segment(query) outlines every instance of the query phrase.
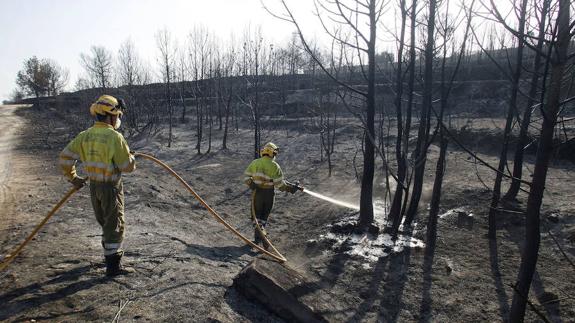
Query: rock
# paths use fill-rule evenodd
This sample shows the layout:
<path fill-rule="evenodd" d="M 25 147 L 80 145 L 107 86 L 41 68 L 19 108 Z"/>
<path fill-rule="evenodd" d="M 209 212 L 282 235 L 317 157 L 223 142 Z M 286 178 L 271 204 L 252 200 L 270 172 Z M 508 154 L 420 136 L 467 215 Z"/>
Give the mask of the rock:
<path fill-rule="evenodd" d="M 454 266 L 452 261 L 449 259 L 445 259 L 445 267 L 447 274 L 451 274 L 454 270 Z"/>
<path fill-rule="evenodd" d="M 314 246 L 318 244 L 318 241 L 315 239 L 311 239 L 306 241 L 306 245 L 310 246 Z"/>
<path fill-rule="evenodd" d="M 315 310 L 313 305 L 307 304 L 302 300 L 304 296 L 313 292 L 318 288 L 295 270 L 274 261 L 258 258 L 246 266 L 233 280 L 233 285 L 237 290 L 248 298 L 256 300 L 265 306 L 271 311 L 288 321 L 313 322 L 328 322 L 320 313 Z"/>
<path fill-rule="evenodd" d="M 550 222 L 557 223 L 559 222 L 560 215 L 557 213 L 551 213 L 547 215 L 547 218 Z"/>
<path fill-rule="evenodd" d="M 460 228 L 464 228 L 469 230 L 473 229 L 474 222 L 474 218 L 472 213 L 462 212 L 458 212 L 457 215 L 457 221 L 456 225 Z"/>

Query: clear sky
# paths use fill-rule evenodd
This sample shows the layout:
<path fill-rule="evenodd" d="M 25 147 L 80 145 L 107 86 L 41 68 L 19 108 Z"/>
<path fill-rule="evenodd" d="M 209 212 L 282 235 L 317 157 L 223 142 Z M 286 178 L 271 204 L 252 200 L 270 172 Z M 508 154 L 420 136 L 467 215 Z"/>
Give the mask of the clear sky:
<path fill-rule="evenodd" d="M 16 87 L 15 81 L 17 72 L 22 69 L 24 61 L 33 56 L 55 60 L 59 65 L 69 70 L 70 76 L 67 89 L 72 90 L 79 76 L 84 73 L 80 63 L 80 53 L 90 53 L 91 46 L 103 46 L 116 55 L 121 44 L 129 38 L 133 41 L 140 57 L 152 68 L 156 68 L 158 52 L 155 35 L 159 29 L 167 28 L 180 44 L 185 44 L 188 33 L 197 25 L 202 25 L 225 41 L 233 34 L 239 39 L 249 25 L 254 29 L 259 26 L 268 41 L 282 44 L 290 39 L 294 29 L 292 25 L 271 16 L 262 6 L 260 0 L 101 0 L 97 1 L 79 0 L 0 0 L 0 100 L 7 99 Z M 307 39 L 315 39 L 329 46 L 329 37 L 325 34 L 313 12 L 313 0 L 286 0 L 303 29 Z M 395 42 L 389 31 L 397 28 L 397 0 L 389 0 L 378 28 L 378 50 L 395 51 Z M 275 12 L 279 12 L 279 0 L 264 0 L 265 4 Z M 453 1 L 450 5 L 452 14 L 461 1 Z M 494 0 L 501 6 L 513 0 Z"/>
<path fill-rule="evenodd" d="M 88 53 L 92 45 L 104 46 L 116 54 L 121 43 L 130 37 L 134 42 L 137 50 L 142 58 L 154 65 L 157 52 L 154 35 L 160 29 L 165 27 L 182 43 L 194 25 L 203 24 L 223 39 L 227 39 L 232 32 L 239 36 L 248 25 L 255 26 L 261 25 L 265 36 L 277 42 L 282 42 L 290 37 L 293 27 L 272 17 L 263 9 L 259 0 L 102 0 L 98 1 L 76 0 L 0 0 L 0 38 L 2 45 L 0 52 L 0 100 L 9 98 L 10 93 L 16 88 L 15 79 L 25 60 L 33 56 L 53 59 L 61 66 L 66 68 L 71 72 L 68 88 L 72 88 L 82 70 L 80 63 L 80 53 Z M 312 0 L 291 0 L 290 3 L 304 16 L 312 12 Z M 269 0 L 265 3 L 272 5 L 277 2 Z"/>

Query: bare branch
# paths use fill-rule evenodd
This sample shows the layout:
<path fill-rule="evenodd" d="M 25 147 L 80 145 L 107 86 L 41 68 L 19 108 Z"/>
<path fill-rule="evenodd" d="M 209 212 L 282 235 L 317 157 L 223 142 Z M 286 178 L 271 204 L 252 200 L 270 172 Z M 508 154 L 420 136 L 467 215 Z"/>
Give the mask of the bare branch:
<path fill-rule="evenodd" d="M 347 17 L 343 11 L 343 9 L 341 6 L 340 0 L 335 0 L 335 4 L 336 4 L 341 16 L 347 23 L 363 41 L 367 44 L 369 44 L 369 41 L 352 21 Z M 283 3 L 284 0 L 282 0 Z"/>
<path fill-rule="evenodd" d="M 489 0 L 491 4 L 491 9 L 487 8 L 487 6 L 480 0 L 484 7 L 486 7 L 489 12 L 496 17 L 498 23 L 502 25 L 510 32 L 527 46 L 544 57 L 548 58 L 546 54 L 535 46 L 525 40 L 526 38 L 530 38 L 534 40 L 538 40 L 539 39 L 535 36 L 528 35 L 524 33 L 520 33 L 516 30 L 507 24 L 505 20 L 502 16 L 494 2 L 494 0 Z"/>
<path fill-rule="evenodd" d="M 358 50 L 358 51 L 362 51 L 367 53 L 367 49 L 363 48 L 359 46 L 358 42 L 355 43 L 357 44 L 352 44 L 339 36 L 329 31 L 326 25 L 325 24 L 323 19 L 319 13 L 319 12 L 316 6 L 316 15 L 325 32 L 332 38 L 336 40 L 340 43 Z"/>
<path fill-rule="evenodd" d="M 283 6 L 289 16 L 289 20 L 296 28 L 301 41 L 304 46 L 307 53 L 311 56 L 313 60 L 317 62 L 321 69 L 325 72 L 328 77 L 338 84 L 344 87 L 353 92 L 365 97 L 367 96 L 367 93 L 359 90 L 341 81 L 329 72 L 322 62 L 319 59 L 309 46 L 298 23 L 295 19 L 291 11 L 285 2 L 285 0 L 281 0 Z"/>

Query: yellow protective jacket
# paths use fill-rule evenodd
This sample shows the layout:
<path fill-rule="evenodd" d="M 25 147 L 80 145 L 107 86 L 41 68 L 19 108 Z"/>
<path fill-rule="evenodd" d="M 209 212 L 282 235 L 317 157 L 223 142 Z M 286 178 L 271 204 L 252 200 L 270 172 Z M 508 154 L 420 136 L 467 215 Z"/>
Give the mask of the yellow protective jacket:
<path fill-rule="evenodd" d="M 135 158 L 131 154 L 127 143 L 123 136 L 110 125 L 103 122 L 96 122 L 93 126 L 77 135 L 64 149 L 60 154 L 59 159 L 59 164 L 65 176 L 70 180 L 77 176 L 75 166 L 77 161 L 81 160 L 85 171 L 91 181 L 98 182 L 117 182 L 121 177 L 121 172 L 132 172 L 135 168 Z"/>
<path fill-rule="evenodd" d="M 290 188 L 285 182 L 281 168 L 278 163 L 268 156 L 263 156 L 263 157 L 253 160 L 244 172 L 244 181 L 248 186 L 252 182 L 256 184 L 259 188 L 270 189 L 277 188 L 282 191 L 286 191 Z"/>

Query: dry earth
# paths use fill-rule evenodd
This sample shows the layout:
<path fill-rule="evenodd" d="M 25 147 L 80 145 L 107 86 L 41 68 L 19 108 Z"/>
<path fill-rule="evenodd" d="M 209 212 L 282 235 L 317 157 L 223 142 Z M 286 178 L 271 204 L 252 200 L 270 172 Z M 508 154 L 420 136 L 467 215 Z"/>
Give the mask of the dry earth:
<path fill-rule="evenodd" d="M 137 274 L 113 279 L 104 279 L 98 226 L 91 210 L 87 189 L 80 191 L 49 222 L 8 269 L 0 274 L 0 321 L 170 321 L 273 322 L 282 320 L 257 303 L 246 299 L 231 287 L 234 276 L 257 255 L 214 220 L 177 182 L 158 167 L 140 159 L 136 173 L 125 175 L 127 233 L 125 246 L 127 262 L 137 270 Z M 522 235 L 522 215 L 509 212 L 501 213 L 497 244 L 489 245 L 487 238 L 486 213 L 490 193 L 480 180 L 490 183 L 493 175 L 451 144 L 442 207 L 445 216 L 440 220 L 437 249 L 431 270 L 425 270 L 422 248 L 407 248 L 395 253 L 375 243 L 375 237 L 332 234 L 333 224 L 355 215 L 352 211 L 323 202 L 303 194 L 290 195 L 278 194 L 269 229 L 272 240 L 288 259 L 288 264 L 310 278 L 317 288 L 306 296 L 328 320 L 335 322 L 403 322 L 420 321 L 449 322 L 502 321 L 509 308 L 518 265 Z M 50 111 L 2 106 L 0 110 L 1 160 L 0 183 L 0 254 L 7 254 L 25 237 L 70 187 L 60 175 L 56 163 L 58 153 L 73 135 L 65 125 L 49 121 Z M 206 201 L 243 233 L 252 234 L 248 218 L 249 194 L 241 182 L 241 174 L 250 160 L 251 132 L 242 129 L 231 136 L 228 151 L 220 150 L 220 134 L 217 130 L 211 154 L 195 155 L 195 137 L 190 125 L 177 125 L 174 145 L 167 149 L 164 137 L 130 142 L 133 149 L 153 154 L 170 165 L 187 180 Z M 556 161 L 550 171 L 543 215 L 543 234 L 537 273 L 530 296 L 531 303 L 552 322 L 573 322 L 575 315 L 575 267 L 575 184 L 572 163 Z M 327 177 L 326 164 L 319 161 L 317 135 L 286 129 L 264 132 L 264 138 L 274 140 L 282 149 L 278 159 L 289 179 L 301 179 L 308 189 L 356 203 L 360 187 L 354 179 L 353 161 L 360 132 L 350 123 L 339 130 L 335 169 L 332 178 Z M 425 211 L 423 207 L 415 237 L 423 238 Z M 428 174 L 432 174 L 437 148 L 432 146 Z M 377 195 L 382 197 L 383 171 L 379 171 Z M 540 320 L 533 310 L 528 309 L 526 321 Z M 495 164 L 495 155 L 482 153 L 483 158 Z M 376 248 L 391 255 L 373 258 Z M 571 262 L 559 251 L 559 244 Z"/>

